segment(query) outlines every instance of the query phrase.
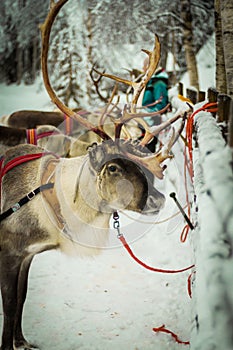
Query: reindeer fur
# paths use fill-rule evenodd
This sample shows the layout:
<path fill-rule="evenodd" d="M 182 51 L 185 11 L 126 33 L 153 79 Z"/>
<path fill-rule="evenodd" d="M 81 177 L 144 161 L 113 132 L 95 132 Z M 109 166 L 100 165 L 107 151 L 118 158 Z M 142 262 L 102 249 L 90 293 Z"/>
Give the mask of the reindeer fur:
<path fill-rule="evenodd" d="M 9 217 L 0 223 L 0 274 L 4 316 L 4 320 L 1 350 L 12 350 L 18 347 L 29 349 L 34 348 L 24 338 L 21 325 L 23 305 L 26 298 L 28 274 L 31 262 L 35 254 L 52 249 L 59 249 L 67 254 L 90 255 L 98 254 L 108 241 L 109 218 L 115 209 L 127 209 L 151 214 L 160 210 L 164 202 L 164 196 L 149 184 L 143 171 L 135 164 L 121 155 L 110 145 L 94 145 L 87 155 L 70 159 L 62 158 L 58 161 L 52 173 L 47 175 L 48 183 L 53 176 L 55 180 L 54 190 L 60 205 L 60 211 L 66 223 L 67 234 L 62 233 L 58 226 L 54 215 L 43 194 L 39 194 L 35 198 Z M 5 211 L 21 198 L 41 184 L 41 176 L 47 168 L 49 161 L 56 159 L 51 155 L 47 155 L 42 158 L 19 165 L 8 172 L 2 179 L 2 187 L 1 210 Z M 41 148 L 31 145 L 19 145 L 7 151 L 4 158 L 4 164 L 14 158 L 26 154 L 44 152 Z"/>

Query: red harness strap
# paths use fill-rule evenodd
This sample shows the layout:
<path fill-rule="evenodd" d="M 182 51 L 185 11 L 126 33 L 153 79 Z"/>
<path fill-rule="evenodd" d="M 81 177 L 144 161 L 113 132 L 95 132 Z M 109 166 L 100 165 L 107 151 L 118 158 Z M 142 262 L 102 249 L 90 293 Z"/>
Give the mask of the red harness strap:
<path fill-rule="evenodd" d="M 55 156 L 56 158 L 60 158 L 51 152 L 42 152 L 44 153 L 28 154 L 24 155 L 14 158 L 7 163 L 3 166 L 4 157 L 1 157 L 0 162 L 0 199 L 1 197 L 1 191 L 2 179 L 5 174 L 15 167 L 26 162 L 38 159 L 44 156 L 51 154 Z M 24 205 L 34 198 L 34 196 L 45 190 L 52 188 L 53 188 L 54 184 L 50 182 L 40 186 L 36 188 L 32 191 L 27 194 L 11 207 L 4 212 L 0 214 L 0 221 L 4 220 L 6 218 L 12 214 L 19 209 Z"/>
<path fill-rule="evenodd" d="M 16 157 L 11 160 L 6 164 L 3 166 L 4 157 L 1 158 L 0 163 L 0 184 L 1 186 L 3 176 L 12 169 L 17 166 L 26 162 L 38 159 L 42 157 L 50 154 L 56 157 L 56 158 L 60 158 L 57 155 L 51 152 L 43 152 L 39 153 L 33 154 L 28 154 Z"/>
<path fill-rule="evenodd" d="M 43 153 L 39 153 L 35 154 L 28 154 L 24 155 L 14 158 L 7 163 L 3 168 L 1 166 L 0 174 L 0 179 L 9 171 L 13 168 L 23 163 L 40 158 L 44 155 L 46 155 Z M 1 165 L 2 165 L 4 159 L 3 157 L 2 161 Z"/>
<path fill-rule="evenodd" d="M 44 132 L 38 135 L 37 136 L 37 140 L 42 139 L 40 138 L 48 137 L 54 135 L 61 135 L 61 133 L 57 131 L 47 131 L 49 132 Z"/>
<path fill-rule="evenodd" d="M 37 140 L 42 139 L 40 138 L 48 137 L 52 135 L 58 135 L 61 133 L 57 131 L 51 131 L 40 133 L 38 136 L 36 129 L 27 129 L 26 131 L 27 143 L 30 144 L 37 145 Z"/>
<path fill-rule="evenodd" d="M 27 129 L 26 132 L 27 139 L 27 143 L 30 144 L 37 145 L 37 133 L 36 129 Z"/>
<path fill-rule="evenodd" d="M 71 135 L 73 128 L 73 119 L 64 114 L 65 126 L 66 131 L 66 135 Z"/>

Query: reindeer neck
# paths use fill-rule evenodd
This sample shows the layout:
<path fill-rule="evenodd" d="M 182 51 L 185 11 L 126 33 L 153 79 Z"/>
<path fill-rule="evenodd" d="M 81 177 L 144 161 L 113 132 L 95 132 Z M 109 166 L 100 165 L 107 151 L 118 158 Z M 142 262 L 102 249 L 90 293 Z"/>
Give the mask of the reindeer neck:
<path fill-rule="evenodd" d="M 96 191 L 96 174 L 91 168 L 88 156 L 79 157 L 70 159 L 64 158 L 62 160 L 57 168 L 55 186 L 61 208 L 61 212 L 71 230 L 74 225 L 76 230 L 77 228 L 76 224 L 73 224 L 74 221 L 80 225 L 78 226 L 89 225 L 105 229 L 109 227 L 109 221 L 111 214 L 110 212 L 106 213 L 102 212 L 102 200 Z"/>
<path fill-rule="evenodd" d="M 89 159 L 85 156 L 71 159 L 62 159 L 56 168 L 55 183 L 55 189 L 60 206 L 60 211 L 65 223 L 65 229 L 62 231 L 67 239 L 61 239 L 60 246 L 63 251 L 71 249 L 67 248 L 67 244 L 70 247 L 69 241 L 75 243 L 74 247 L 79 250 L 79 254 L 90 255 L 99 254 L 102 248 L 106 247 L 109 235 L 109 222 L 111 213 L 102 213 L 99 207 L 101 204 L 95 191 L 95 177 L 89 168 Z"/>

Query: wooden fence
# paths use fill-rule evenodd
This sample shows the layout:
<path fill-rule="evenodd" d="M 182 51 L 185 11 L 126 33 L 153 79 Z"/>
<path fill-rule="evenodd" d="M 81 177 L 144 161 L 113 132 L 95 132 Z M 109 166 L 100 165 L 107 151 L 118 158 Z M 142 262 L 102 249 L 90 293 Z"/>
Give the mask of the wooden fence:
<path fill-rule="evenodd" d="M 192 292 L 193 302 L 192 327 L 190 345 L 190 350 L 233 350 L 233 344 L 233 263 L 233 174 L 232 170 L 233 138 L 233 115 L 232 100 L 229 96 L 219 93 L 211 88 L 205 93 L 190 89 L 186 89 L 186 95 L 194 104 L 194 110 L 200 107 L 202 101 L 218 103 L 218 113 L 210 113 L 202 110 L 196 114 L 193 126 L 192 152 L 193 158 L 193 190 L 191 202 L 192 208 L 192 218 L 195 228 L 190 236 L 194 251 L 196 273 L 193 275 Z M 179 93 L 184 95 L 183 87 L 180 83 Z"/>
<path fill-rule="evenodd" d="M 220 94 L 217 90 L 213 88 L 209 88 L 207 92 L 203 91 L 197 91 L 196 89 L 188 88 L 184 91 L 183 83 L 179 83 L 178 90 L 179 94 L 185 96 L 191 100 L 195 104 L 203 101 L 214 102 L 218 102 L 218 113 L 212 114 L 216 119 L 217 122 L 220 126 L 223 131 L 224 136 L 227 138 L 228 145 L 233 149 L 233 101 L 231 97 L 225 94 Z M 220 125 L 220 123 L 226 123 L 225 124 Z"/>

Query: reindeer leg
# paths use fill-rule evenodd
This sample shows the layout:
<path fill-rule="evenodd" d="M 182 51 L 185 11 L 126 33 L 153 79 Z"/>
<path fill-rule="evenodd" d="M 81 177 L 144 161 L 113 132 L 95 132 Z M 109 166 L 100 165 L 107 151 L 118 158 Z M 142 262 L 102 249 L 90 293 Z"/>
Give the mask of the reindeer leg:
<path fill-rule="evenodd" d="M 14 256 L 1 250 L 0 255 L 0 277 L 1 283 L 2 303 L 3 307 L 4 319 L 2 337 L 2 341 L 1 350 L 14 350 L 13 344 L 14 328 L 15 318 L 17 307 L 17 291 L 18 277 L 22 258 L 18 256 Z"/>
<path fill-rule="evenodd" d="M 23 335 L 22 328 L 22 316 L 24 304 L 26 298 L 28 286 L 28 275 L 32 260 L 33 260 L 33 256 L 29 256 L 25 258 L 21 264 L 18 278 L 17 295 L 17 308 L 14 327 L 14 344 L 17 349 L 28 349 L 26 350 L 38 348 L 36 346 L 28 343 L 25 339 Z"/>

